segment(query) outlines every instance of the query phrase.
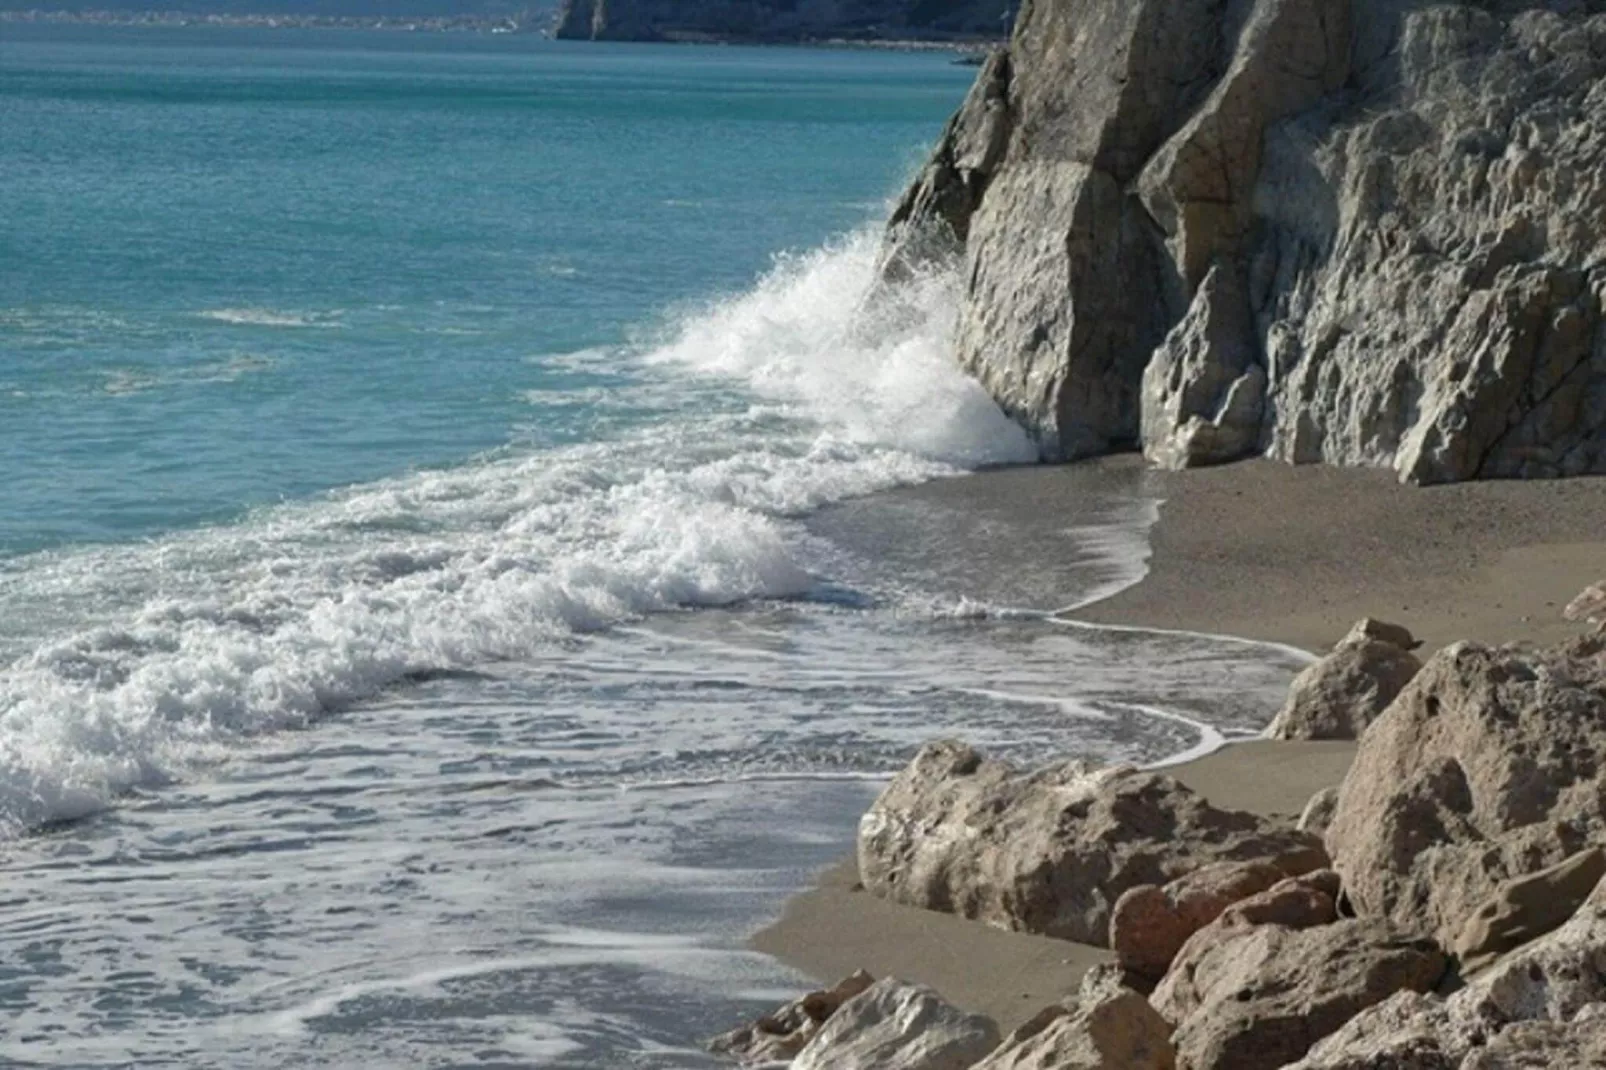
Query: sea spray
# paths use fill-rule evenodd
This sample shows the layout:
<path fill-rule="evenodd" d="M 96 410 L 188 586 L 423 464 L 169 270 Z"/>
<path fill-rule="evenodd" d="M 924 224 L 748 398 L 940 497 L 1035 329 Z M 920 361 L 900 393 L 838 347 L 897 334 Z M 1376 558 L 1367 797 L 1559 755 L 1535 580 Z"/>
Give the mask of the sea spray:
<path fill-rule="evenodd" d="M 966 468 L 1032 461 L 1036 455 L 1023 431 L 1004 416 L 979 385 L 959 372 L 951 353 L 959 280 L 951 267 L 935 266 L 895 287 L 878 285 L 879 230 L 866 228 L 808 254 L 787 256 L 748 294 L 689 313 L 676 328 L 675 337 L 649 357 L 744 381 L 753 391 L 815 421 L 824 432 L 864 446 L 893 448 Z"/>
<path fill-rule="evenodd" d="M 807 595 L 814 583 L 790 519 L 829 502 L 1028 456 L 1024 437 L 947 358 L 953 279 L 938 273 L 915 281 L 877 319 L 863 301 L 874 278 L 874 235 L 863 231 L 808 255 L 784 259 L 749 292 L 675 317 L 656 345 L 584 355 L 618 378 L 614 393 L 652 397 L 656 420 L 623 426 L 605 440 L 532 452 L 506 451 L 446 470 L 419 473 L 256 512 L 238 523 L 176 534 L 147 543 L 35 555 L 10 561 L 0 606 L 10 661 L 0 672 L 0 826 L 13 831 L 94 809 L 127 789 L 188 775 L 196 764 L 216 760 L 232 742 L 308 723 L 413 675 L 526 657 L 568 637 L 662 610 Z"/>

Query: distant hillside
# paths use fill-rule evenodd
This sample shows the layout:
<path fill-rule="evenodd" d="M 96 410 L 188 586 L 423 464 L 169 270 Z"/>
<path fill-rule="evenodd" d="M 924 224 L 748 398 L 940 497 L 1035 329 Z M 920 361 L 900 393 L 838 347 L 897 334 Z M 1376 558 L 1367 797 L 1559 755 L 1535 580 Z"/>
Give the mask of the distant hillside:
<path fill-rule="evenodd" d="M 1016 5 L 1014 0 L 563 0 L 556 24 L 555 36 L 572 39 L 647 40 L 704 39 L 774 41 L 837 38 L 873 40 L 900 39 L 955 40 L 991 39 L 1005 36 Z"/>

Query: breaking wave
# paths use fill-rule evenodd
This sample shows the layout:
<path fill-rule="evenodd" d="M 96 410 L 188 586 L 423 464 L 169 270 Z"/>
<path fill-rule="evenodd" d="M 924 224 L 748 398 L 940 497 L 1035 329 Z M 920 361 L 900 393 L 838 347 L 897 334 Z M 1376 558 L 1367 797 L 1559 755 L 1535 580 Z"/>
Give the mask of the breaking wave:
<path fill-rule="evenodd" d="M 646 399 L 651 418 L 613 427 L 601 441 L 537 451 L 506 450 L 447 470 L 420 472 L 254 513 L 235 524 L 179 533 L 149 543 L 34 554 L 0 564 L 0 825 L 11 832 L 96 811 L 121 792 L 182 777 L 243 739 L 300 725 L 415 675 L 514 659 L 575 635 L 662 610 L 808 595 L 814 583 L 806 539 L 792 519 L 831 501 L 1032 456 L 1026 439 L 948 359 L 953 280 L 937 272 L 871 304 L 876 240 L 867 232 L 812 254 L 782 261 L 748 293 L 681 313 L 648 345 L 576 356 L 618 377 L 617 389 Z M 291 316 L 221 309 L 207 315 L 232 322 L 289 325 Z"/>

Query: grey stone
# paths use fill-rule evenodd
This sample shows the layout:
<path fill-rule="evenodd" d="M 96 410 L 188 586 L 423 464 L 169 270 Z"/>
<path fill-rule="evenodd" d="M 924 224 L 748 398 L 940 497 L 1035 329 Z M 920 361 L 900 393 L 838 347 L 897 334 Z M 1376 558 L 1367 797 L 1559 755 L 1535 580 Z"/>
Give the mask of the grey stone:
<path fill-rule="evenodd" d="M 1428 942 L 1408 940 L 1376 920 L 1336 919 L 1337 876 L 1326 871 L 1288 880 L 1238 903 L 1188 940 L 1150 1000 L 1163 1017 L 1174 1024 L 1179 1066 L 1189 1070 L 1269 1070 L 1301 1058 L 1313 1044 L 1341 1027 L 1361 1011 L 1403 991 L 1420 992 L 1432 988 L 1443 975 L 1447 959 Z"/>
<path fill-rule="evenodd" d="M 976 1065 L 975 1070 L 1174 1070 L 1176 1057 L 1170 1039 L 1171 1026 L 1136 992 L 1123 989 L 1098 998 L 1048 1008 L 1011 1034 L 993 1054 Z"/>
<path fill-rule="evenodd" d="M 1286 702 L 1266 732 L 1271 738 L 1289 740 L 1357 739 L 1421 669 L 1421 663 L 1409 648 L 1415 642 L 1404 628 L 1366 619 L 1358 623 L 1330 653 L 1301 672 L 1295 679 Z"/>
<path fill-rule="evenodd" d="M 1606 1066 L 1606 885 L 1600 885 L 1566 924 L 1504 956 L 1447 999 L 1405 992 L 1363 1011 L 1315 1047 L 1289 1070 L 1509 1070 L 1519 1067 L 1541 1070 Z"/>
<path fill-rule="evenodd" d="M 1357 914 L 1385 918 L 1404 932 L 1432 936 L 1443 946 L 1454 946 L 1467 922 L 1510 881 L 1540 872 L 1606 839 L 1606 796 L 1600 771 L 1606 767 L 1606 637 L 1588 637 L 1549 650 L 1493 649 L 1465 642 L 1438 652 L 1361 738 L 1355 759 L 1342 785 L 1326 842 Z"/>
<path fill-rule="evenodd" d="M 1412 482 L 1606 472 L 1606 5 L 1600 1 L 1431 3 L 1426 0 L 1026 0 L 1010 43 L 1007 75 L 990 72 L 989 98 L 1008 122 L 967 126 L 999 133 L 982 188 L 949 165 L 948 194 L 923 198 L 963 244 L 957 358 L 1033 436 L 1046 459 L 1071 458 L 1137 446 L 1166 466 L 1213 463 L 1257 451 L 1293 462 L 1388 466 Z"/>
<path fill-rule="evenodd" d="M 989 1018 L 963 1012 L 946 1003 L 931 989 L 886 977 L 842 1004 L 794 1059 L 791 1070 L 968 1070 L 997 1046 L 1000 1039 L 996 1025 Z"/>
<path fill-rule="evenodd" d="M 1127 767 L 1099 768 L 1077 761 L 1055 763 L 1032 772 L 1020 772 L 1002 762 L 987 760 L 965 744 L 946 741 L 928 745 L 888 786 L 861 820 L 858 838 L 859 875 L 868 891 L 893 901 L 953 913 L 1008 928 L 1107 946 L 1112 907 L 1125 890 L 1144 884 L 1162 884 L 1211 862 L 1265 861 L 1287 873 L 1301 873 L 1327 865 L 1318 838 L 1251 813 L 1217 809 L 1171 776 Z"/>
<path fill-rule="evenodd" d="M 1315 793 L 1307 803 L 1297 823 L 1298 829 L 1323 837 L 1330 824 L 1337 805 L 1338 787 L 1329 787 Z"/>
<path fill-rule="evenodd" d="M 1212 266 L 1187 312 L 1150 359 L 1142 378 L 1141 421 L 1144 455 L 1159 467 L 1178 469 L 1233 461 L 1252 452 L 1258 447 L 1266 382 L 1265 369 L 1260 364 L 1247 291 L 1240 266 L 1230 262 Z"/>
<path fill-rule="evenodd" d="M 710 1051 L 748 1063 L 785 1062 L 797 1055 L 844 1002 L 868 989 L 875 981 L 869 974 L 860 970 L 828 989 L 811 992 L 746 1025 L 713 1038 L 708 1045 Z"/>

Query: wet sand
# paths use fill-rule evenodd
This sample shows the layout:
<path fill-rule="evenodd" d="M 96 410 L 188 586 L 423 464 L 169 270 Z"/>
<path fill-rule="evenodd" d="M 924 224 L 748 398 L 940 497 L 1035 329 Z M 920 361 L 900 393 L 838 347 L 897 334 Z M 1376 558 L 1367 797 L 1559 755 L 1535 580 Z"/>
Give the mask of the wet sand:
<path fill-rule="evenodd" d="M 826 522 L 843 525 L 889 525 L 875 534 L 898 546 L 901 526 L 950 534 L 959 568 L 996 571 L 980 589 L 1010 591 L 1017 604 L 1054 609 L 1072 577 L 1084 583 L 1087 575 L 1056 559 L 1065 520 L 1092 496 L 1128 495 L 1160 502 L 1147 575 L 1133 587 L 1065 615 L 1090 622 L 1230 634 L 1323 651 L 1364 615 L 1409 626 L 1430 650 L 1458 640 L 1550 642 L 1578 632 L 1560 617 L 1561 607 L 1587 583 L 1606 575 L 1606 479 L 1483 483 L 1427 488 L 1401 487 L 1388 472 L 1291 467 L 1262 461 L 1182 473 L 1146 472 L 1136 457 L 1119 457 L 1077 466 L 1000 471 L 915 487 Z M 1085 969 L 1108 956 L 1105 950 L 990 928 L 946 915 L 889 904 L 858 890 L 851 859 L 792 900 L 781 919 L 755 936 L 752 945 L 825 982 L 858 969 L 928 983 L 957 1004 L 992 1015 L 1006 1030 L 1075 987 Z M 1312 793 L 1343 779 L 1354 745 L 1257 742 L 1239 744 L 1168 770 L 1219 805 L 1269 814 L 1296 815 Z"/>

